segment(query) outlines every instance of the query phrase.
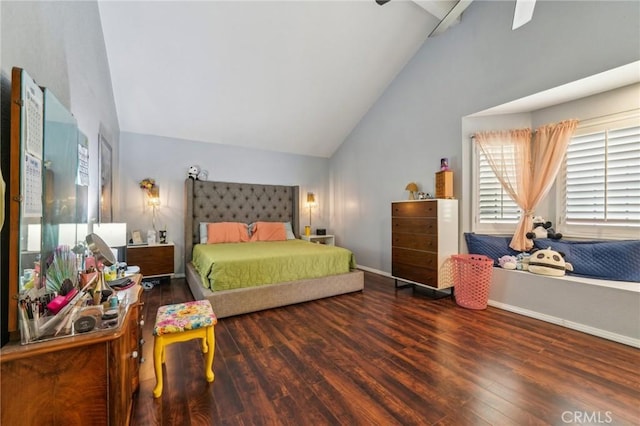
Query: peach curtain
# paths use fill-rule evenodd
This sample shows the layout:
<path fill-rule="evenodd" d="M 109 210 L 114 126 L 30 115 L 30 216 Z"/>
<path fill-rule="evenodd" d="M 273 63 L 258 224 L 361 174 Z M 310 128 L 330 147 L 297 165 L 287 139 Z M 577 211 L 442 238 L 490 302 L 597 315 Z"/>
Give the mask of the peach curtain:
<path fill-rule="evenodd" d="M 523 211 L 509 247 L 519 251 L 529 251 L 533 246 L 533 242 L 526 238 L 526 234 L 532 227 L 532 220 L 536 207 L 546 195 L 553 184 L 561 165 L 569 143 L 577 125 L 578 120 L 567 120 L 556 124 L 550 124 L 538 128 L 532 138 L 530 129 L 522 129 L 493 132 L 480 132 L 475 134 L 475 141 L 488 160 L 490 166 L 506 191 Z"/>

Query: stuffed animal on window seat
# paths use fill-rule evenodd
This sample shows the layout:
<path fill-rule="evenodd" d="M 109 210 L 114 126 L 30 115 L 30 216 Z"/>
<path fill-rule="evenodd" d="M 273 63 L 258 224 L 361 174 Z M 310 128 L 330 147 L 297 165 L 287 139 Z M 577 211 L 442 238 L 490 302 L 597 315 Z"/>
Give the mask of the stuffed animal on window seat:
<path fill-rule="evenodd" d="M 504 269 L 515 270 L 517 267 L 517 258 L 514 256 L 510 255 L 501 256 L 498 260 L 499 265 Z"/>
<path fill-rule="evenodd" d="M 537 216 L 533 218 L 533 227 L 532 231 L 527 233 L 526 236 L 528 239 L 532 240 L 536 238 L 547 238 L 551 239 L 558 240 L 562 238 L 562 234 L 555 232 L 551 222 L 546 220 L 541 216 Z"/>
<path fill-rule="evenodd" d="M 573 271 L 573 266 L 564 260 L 564 253 L 558 252 L 550 248 L 546 249 L 533 249 L 529 258 L 529 262 L 528 271 L 537 274 L 552 276 L 564 276 L 566 271 Z"/>

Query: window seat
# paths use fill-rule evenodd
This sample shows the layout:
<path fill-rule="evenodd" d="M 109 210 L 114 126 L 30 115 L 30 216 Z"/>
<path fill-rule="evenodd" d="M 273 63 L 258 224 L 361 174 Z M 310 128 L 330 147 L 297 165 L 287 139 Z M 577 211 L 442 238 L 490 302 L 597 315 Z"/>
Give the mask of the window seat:
<path fill-rule="evenodd" d="M 609 281 L 616 281 L 640 283 L 640 240 L 608 241 L 580 241 L 541 239 L 534 239 L 534 247 L 540 249 L 550 248 L 565 255 L 565 260 L 571 264 L 574 272 L 567 272 L 567 277 L 578 277 Z M 520 253 L 508 247 L 512 237 L 466 233 L 465 238 L 469 253 L 484 255 L 494 260 L 494 264 L 498 265 L 498 259 L 506 254 L 515 256 Z"/>
<path fill-rule="evenodd" d="M 535 274 L 527 271 L 509 270 L 494 266 L 489 299 L 489 305 L 636 347 L 640 346 L 640 241 L 597 241 L 593 242 L 539 239 L 534 241 L 539 248 L 551 247 L 555 250 L 564 252 L 567 260 L 574 267 L 574 272 L 558 277 Z M 496 266 L 499 258 L 505 255 L 516 255 L 519 253 L 508 247 L 512 237 L 464 233 L 469 253 L 481 254 L 493 259 Z"/>

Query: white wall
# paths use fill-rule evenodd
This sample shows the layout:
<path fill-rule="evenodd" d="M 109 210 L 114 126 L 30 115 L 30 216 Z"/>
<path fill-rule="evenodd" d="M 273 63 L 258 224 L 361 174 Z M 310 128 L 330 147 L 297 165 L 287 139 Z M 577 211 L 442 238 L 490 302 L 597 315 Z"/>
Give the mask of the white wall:
<path fill-rule="evenodd" d="M 101 130 L 110 140 L 116 159 L 119 147 L 119 129 L 97 2 L 33 2 L 1 1 L 0 6 L 2 10 L 1 25 L 1 78 L 10 80 L 12 66 L 23 68 L 39 85 L 49 88 L 76 118 L 80 130 L 89 138 L 90 172 L 90 185 L 89 189 L 90 217 L 95 215 L 99 189 L 98 172 L 98 135 Z M 118 190 L 117 182 L 114 186 L 114 210 L 118 210 L 117 199 Z M 114 162 L 114 176 L 118 174 L 118 163 Z M 3 115 L 10 112 L 2 110 Z"/>
<path fill-rule="evenodd" d="M 332 225 L 341 244 L 354 250 L 358 264 L 388 273 L 391 269 L 390 201 L 406 198 L 405 184 L 414 179 L 424 191 L 434 191 L 434 177 L 441 157 L 449 157 L 455 180 L 455 195 L 462 198 L 462 184 L 471 171 L 462 166 L 463 142 L 469 135 L 462 132 L 462 118 L 470 114 L 636 61 L 640 58 L 640 2 L 537 2 L 532 22 L 515 31 L 511 30 L 514 2 L 473 2 L 462 17 L 462 22 L 436 38 L 429 39 L 367 114 L 332 158 L 330 164 L 330 177 L 332 196 Z M 460 202 L 461 218 L 469 211 L 469 200 L 461 198 Z"/>
<path fill-rule="evenodd" d="M 138 185 L 143 178 L 154 178 L 160 189 L 161 207 L 157 210 L 156 223 L 159 229 L 167 225 L 168 237 L 176 246 L 175 254 L 176 272 L 180 274 L 184 273 L 184 183 L 190 165 L 198 165 L 209 172 L 209 181 L 219 181 L 287 185 L 299 185 L 301 194 L 300 227 L 307 225 L 309 220 L 308 209 L 303 208 L 307 191 L 316 193 L 318 208 L 312 209 L 312 228 L 329 227 L 329 193 L 327 179 L 329 160 L 325 158 L 279 153 L 246 148 L 123 132 L 120 140 L 123 147 L 121 152 L 119 181 L 122 193 L 119 221 L 127 222 L 129 231 L 136 229 L 146 231 L 152 228 L 152 212 L 145 204 L 145 195 Z"/>

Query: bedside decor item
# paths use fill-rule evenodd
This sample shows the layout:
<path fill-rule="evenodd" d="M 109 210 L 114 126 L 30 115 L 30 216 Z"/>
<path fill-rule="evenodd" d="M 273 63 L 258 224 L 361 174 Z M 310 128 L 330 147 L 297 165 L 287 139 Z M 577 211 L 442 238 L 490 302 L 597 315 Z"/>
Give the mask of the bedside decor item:
<path fill-rule="evenodd" d="M 307 206 L 309 210 L 309 223 L 308 227 L 305 227 L 305 235 L 308 235 L 307 236 L 311 234 L 311 222 L 312 208 L 316 207 L 317 205 L 315 197 L 315 193 L 309 192 L 307 194 Z"/>
<path fill-rule="evenodd" d="M 436 172 L 435 197 L 441 199 L 453 199 L 453 171 L 449 170 L 440 170 L 442 171 Z"/>
<path fill-rule="evenodd" d="M 139 245 L 143 244 L 143 242 L 140 230 L 133 230 L 131 236 L 131 243 L 135 245 Z"/>
<path fill-rule="evenodd" d="M 415 194 L 419 190 L 417 185 L 415 182 L 411 182 L 406 185 L 405 190 L 409 191 L 409 200 L 414 200 L 416 199 Z"/>
<path fill-rule="evenodd" d="M 322 228 L 317 228 L 316 231 L 316 235 L 321 236 L 325 236 L 326 234 L 326 229 Z"/>

